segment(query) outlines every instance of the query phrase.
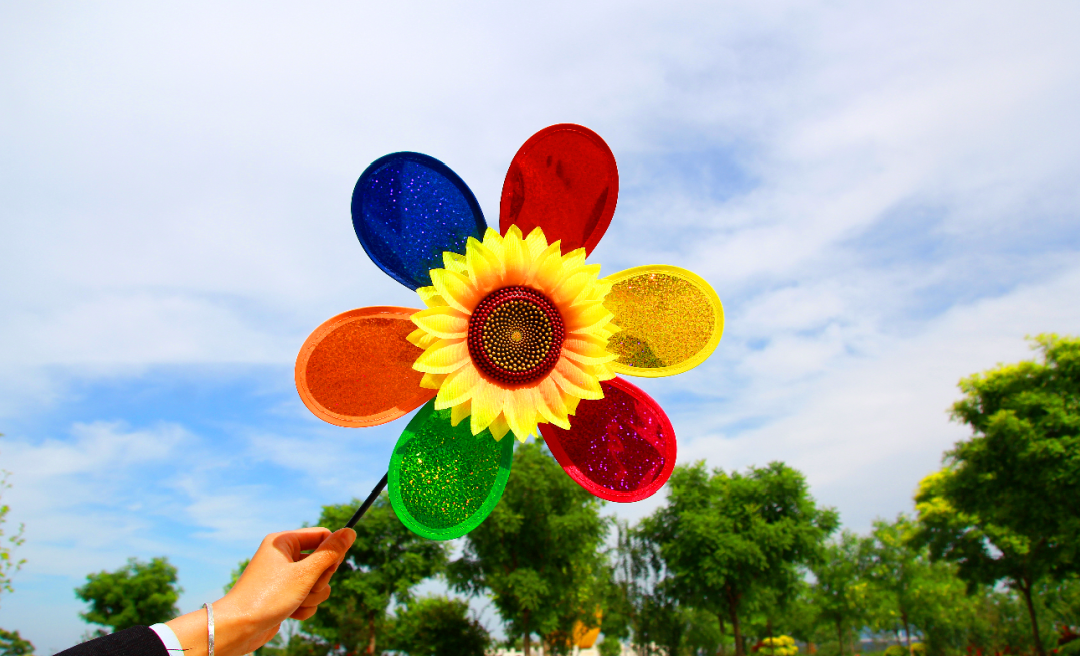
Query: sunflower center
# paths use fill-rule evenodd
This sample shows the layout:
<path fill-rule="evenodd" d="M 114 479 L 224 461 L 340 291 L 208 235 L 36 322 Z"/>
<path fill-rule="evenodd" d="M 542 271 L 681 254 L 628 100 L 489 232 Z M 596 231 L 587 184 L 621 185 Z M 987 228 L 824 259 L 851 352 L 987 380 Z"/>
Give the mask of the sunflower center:
<path fill-rule="evenodd" d="M 560 357 L 565 331 L 563 320 L 554 304 L 540 292 L 528 287 L 514 286 L 496 290 L 483 299 L 472 313 L 468 329 L 468 348 L 473 361 L 481 372 L 495 381 L 507 384 L 527 384 L 545 377 L 554 367 Z"/>

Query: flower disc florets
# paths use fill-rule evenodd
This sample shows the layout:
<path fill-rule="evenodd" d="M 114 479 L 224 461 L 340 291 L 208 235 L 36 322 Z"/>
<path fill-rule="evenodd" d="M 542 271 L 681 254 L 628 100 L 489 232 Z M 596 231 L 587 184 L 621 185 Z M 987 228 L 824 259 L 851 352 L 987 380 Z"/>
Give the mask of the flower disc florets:
<path fill-rule="evenodd" d="M 541 293 L 529 287 L 513 286 L 500 289 L 488 295 L 477 306 L 469 319 L 468 340 L 469 352 L 475 365 L 487 376 L 502 383 L 523 384 L 534 382 L 550 373 L 560 357 L 565 335 L 564 323 L 554 304 Z"/>
<path fill-rule="evenodd" d="M 482 242 L 469 238 L 465 255 L 444 252 L 444 268 L 431 270 L 432 286 L 416 290 L 428 308 L 412 315 L 416 329 L 408 339 L 425 351 L 412 366 L 425 374 L 421 386 L 439 390 L 435 404 L 436 409 L 450 409 L 454 426 L 467 416 L 474 435 L 488 428 L 498 440 L 511 429 L 520 440 L 536 432 L 537 422 L 549 422 L 568 429 L 579 400 L 603 398 L 599 381 L 615 377 L 608 364 L 617 358 L 607 350 L 608 338 L 619 329 L 611 323 L 612 315 L 602 304 L 611 284 L 598 279 L 599 265 L 586 264 L 583 248 L 562 255 L 559 241 L 549 245 L 539 227 L 524 238 L 515 225 L 503 237 L 489 228 Z"/>

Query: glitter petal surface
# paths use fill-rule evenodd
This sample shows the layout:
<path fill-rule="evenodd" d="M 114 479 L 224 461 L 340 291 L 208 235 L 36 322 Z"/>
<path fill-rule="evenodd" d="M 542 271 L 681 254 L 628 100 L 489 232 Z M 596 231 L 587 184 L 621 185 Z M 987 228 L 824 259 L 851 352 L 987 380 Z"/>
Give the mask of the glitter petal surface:
<path fill-rule="evenodd" d="M 616 372 L 645 377 L 669 376 L 689 370 L 702 362 L 713 352 L 721 338 L 724 326 L 724 312 L 720 299 L 708 283 L 694 273 L 678 267 L 663 265 L 650 265 L 624 270 L 605 279 L 613 284 L 603 304 L 614 316 L 614 322 L 621 330 L 610 338 L 607 349 L 620 357 L 610 365 Z"/>
<path fill-rule="evenodd" d="M 473 437 L 466 421 L 454 427 L 451 422 L 451 410 L 435 410 L 433 401 L 425 405 L 410 422 L 397 443 L 390 463 L 388 480 L 390 500 L 400 520 L 417 534 L 431 539 L 446 540 L 462 536 L 480 524 L 490 513 L 501 497 L 510 474 L 514 440 L 495 441 L 487 429 Z"/>
<path fill-rule="evenodd" d="M 368 307 L 343 313 L 326 321 L 311 334 L 300 349 L 295 368 L 295 382 L 302 401 L 317 417 L 337 426 L 358 427 L 379 425 L 403 416 L 434 396 L 436 391 L 419 387 L 423 374 L 412 369 L 412 365 L 421 350 L 407 341 L 406 336 L 415 328 L 409 318 L 416 309 L 392 307 Z"/>
<path fill-rule="evenodd" d="M 601 383 L 604 399 L 581 402 L 568 430 L 542 423 L 540 430 L 552 453 L 570 477 L 591 493 L 606 500 L 618 502 L 634 502 L 651 496 L 667 481 L 674 467 L 676 456 L 676 441 L 673 429 L 666 415 L 657 403 L 643 391 L 620 377 Z"/>
<path fill-rule="evenodd" d="M 500 231 L 505 234 L 510 225 L 516 225 L 527 235 L 537 226 L 543 229 L 550 243 L 561 239 L 563 254 L 583 246 L 590 253 L 605 232 L 614 214 L 618 193 L 618 170 L 611 150 L 599 135 L 582 126 L 571 124 L 558 124 L 535 133 L 519 150 L 511 162 L 503 187 L 500 208 Z"/>
<path fill-rule="evenodd" d="M 386 273 L 411 289 L 431 285 L 429 271 L 442 265 L 442 252 L 447 251 L 464 254 L 467 237 L 481 237 L 486 229 L 486 223 L 479 205 L 470 189 L 454 172 L 437 159 L 418 153 L 403 152 L 387 155 L 373 162 L 359 178 L 352 197 L 352 215 L 355 232 L 368 255 Z"/>

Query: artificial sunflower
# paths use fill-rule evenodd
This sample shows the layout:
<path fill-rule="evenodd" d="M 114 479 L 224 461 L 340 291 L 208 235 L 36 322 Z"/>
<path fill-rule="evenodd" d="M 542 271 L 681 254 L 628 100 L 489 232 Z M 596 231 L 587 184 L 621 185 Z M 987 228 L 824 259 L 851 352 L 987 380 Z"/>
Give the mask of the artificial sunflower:
<path fill-rule="evenodd" d="M 680 373 L 702 362 L 713 351 L 723 331 L 723 307 L 709 284 L 689 271 L 666 265 L 639 266 L 601 279 L 599 265 L 585 261 L 611 222 L 618 193 L 618 174 L 611 151 L 598 135 L 580 126 L 567 124 L 548 127 L 529 139 L 513 159 L 503 189 L 499 232 L 488 228 L 473 194 L 461 179 L 437 159 L 416 153 L 397 153 L 378 159 L 359 177 L 352 203 L 354 230 L 369 256 L 387 274 L 416 291 L 425 308 L 370 307 L 339 314 L 316 329 L 301 348 L 296 367 L 297 388 L 304 403 L 316 416 L 341 427 L 385 424 L 421 406 L 394 448 L 387 477 L 392 503 L 400 519 L 418 534 L 437 539 L 457 538 L 481 523 L 498 501 L 510 474 L 514 441 L 502 439 L 511 432 L 519 441 L 541 433 L 555 457 L 576 482 L 603 499 L 630 503 L 654 494 L 670 476 L 677 455 L 674 431 L 662 409 L 646 393 L 616 375 L 663 376 Z"/>

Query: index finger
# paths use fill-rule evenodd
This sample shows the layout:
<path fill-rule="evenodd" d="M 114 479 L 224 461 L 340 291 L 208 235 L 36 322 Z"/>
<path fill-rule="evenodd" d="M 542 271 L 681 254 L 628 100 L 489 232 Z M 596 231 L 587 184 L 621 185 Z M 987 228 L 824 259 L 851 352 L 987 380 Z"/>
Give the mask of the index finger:
<path fill-rule="evenodd" d="M 281 535 L 289 536 L 297 540 L 301 551 L 303 551 L 315 549 L 333 533 L 325 527 L 310 527 L 283 532 Z"/>

